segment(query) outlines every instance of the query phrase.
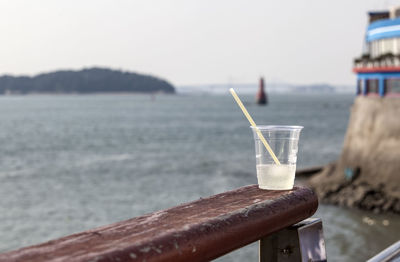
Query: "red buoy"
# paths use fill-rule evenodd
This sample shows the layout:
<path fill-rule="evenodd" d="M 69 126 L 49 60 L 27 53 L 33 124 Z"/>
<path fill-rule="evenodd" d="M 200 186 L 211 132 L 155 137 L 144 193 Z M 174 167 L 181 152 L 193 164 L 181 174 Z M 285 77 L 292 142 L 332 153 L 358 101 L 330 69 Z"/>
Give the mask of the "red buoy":
<path fill-rule="evenodd" d="M 266 105 L 268 102 L 267 96 L 264 90 L 264 80 L 262 76 L 259 81 L 259 90 L 258 90 L 256 98 L 257 104 L 264 105 Z"/>

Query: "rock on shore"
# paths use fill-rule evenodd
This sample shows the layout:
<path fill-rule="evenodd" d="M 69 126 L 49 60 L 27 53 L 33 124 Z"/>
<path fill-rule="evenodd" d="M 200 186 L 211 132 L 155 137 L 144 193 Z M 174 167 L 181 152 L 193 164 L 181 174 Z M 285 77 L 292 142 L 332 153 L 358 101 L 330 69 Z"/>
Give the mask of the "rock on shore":
<path fill-rule="evenodd" d="M 310 179 L 310 183 L 322 201 L 340 205 L 371 210 L 375 212 L 390 211 L 400 214 L 400 97 L 385 98 L 375 97 L 363 97 L 359 96 L 355 100 L 352 110 L 341 156 L 337 162 L 328 166 L 320 173 L 315 175 Z"/>

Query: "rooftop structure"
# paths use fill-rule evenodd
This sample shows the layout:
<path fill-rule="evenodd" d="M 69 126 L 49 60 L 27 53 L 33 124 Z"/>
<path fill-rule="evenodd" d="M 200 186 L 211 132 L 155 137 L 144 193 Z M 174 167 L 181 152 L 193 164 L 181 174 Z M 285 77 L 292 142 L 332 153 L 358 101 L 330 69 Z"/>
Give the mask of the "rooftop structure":
<path fill-rule="evenodd" d="M 353 70 L 357 75 L 357 95 L 380 96 L 400 96 L 400 6 L 385 11 L 369 12 L 369 24 L 366 31 L 364 51 L 362 55 L 354 60 L 354 66 Z"/>

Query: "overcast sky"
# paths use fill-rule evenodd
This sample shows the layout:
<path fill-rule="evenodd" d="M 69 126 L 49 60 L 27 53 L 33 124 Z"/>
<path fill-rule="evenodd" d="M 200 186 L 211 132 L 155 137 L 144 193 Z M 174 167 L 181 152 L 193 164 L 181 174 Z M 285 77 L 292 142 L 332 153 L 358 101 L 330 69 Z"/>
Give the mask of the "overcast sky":
<path fill-rule="evenodd" d="M 264 0 L 147 0 L 140 1 L 127 0 L 0 0 L 0 74 L 33 74 L 61 69 L 78 69 L 91 66 L 102 66 L 150 74 L 163 77 L 176 85 L 208 84 L 213 83 L 255 83 L 260 75 L 264 75 L 267 81 L 278 81 L 303 84 L 313 83 L 354 84 L 356 78 L 351 72 L 353 58 L 360 55 L 367 21 L 366 12 L 372 9 L 384 9 L 393 5 L 400 5 L 400 1 L 366 0 L 294 0 L 290 1 Z"/>

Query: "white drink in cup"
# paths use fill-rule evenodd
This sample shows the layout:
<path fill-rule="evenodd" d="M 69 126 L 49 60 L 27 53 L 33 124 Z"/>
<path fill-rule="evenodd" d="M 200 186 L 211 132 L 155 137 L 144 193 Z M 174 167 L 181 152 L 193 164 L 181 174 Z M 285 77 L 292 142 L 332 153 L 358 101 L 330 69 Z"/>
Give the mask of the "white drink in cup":
<path fill-rule="evenodd" d="M 256 164 L 258 184 L 260 189 L 277 190 L 289 190 L 293 188 L 295 176 L 296 166 L 298 147 L 298 143 L 300 132 L 303 127 L 299 126 L 259 126 L 255 127 L 251 127 L 253 131 L 255 141 L 256 159 Z M 256 128 L 260 131 L 274 153 L 278 161 L 275 161 L 262 142 Z"/>
<path fill-rule="evenodd" d="M 294 182 L 295 177 L 296 165 L 285 165 L 268 164 L 264 165 L 256 165 L 257 171 L 257 176 L 259 188 L 263 189 L 276 190 L 288 190 L 293 188 Z"/>

